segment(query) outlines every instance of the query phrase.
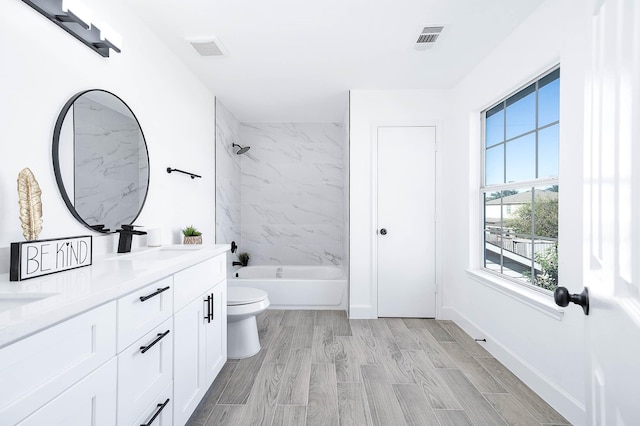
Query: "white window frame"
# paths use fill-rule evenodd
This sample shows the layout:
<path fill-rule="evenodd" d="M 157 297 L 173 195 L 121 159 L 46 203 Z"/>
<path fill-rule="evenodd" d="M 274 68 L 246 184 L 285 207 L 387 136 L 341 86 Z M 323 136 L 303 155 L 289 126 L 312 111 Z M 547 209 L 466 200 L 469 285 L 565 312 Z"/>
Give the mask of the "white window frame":
<path fill-rule="evenodd" d="M 485 194 L 513 189 L 548 187 L 560 184 L 557 176 L 549 176 L 529 180 L 489 185 L 485 185 L 486 171 L 485 157 L 487 149 L 486 144 L 486 112 L 533 84 L 559 69 L 561 64 L 557 65 L 528 82 L 519 87 L 485 109 L 481 113 L 481 168 L 479 202 L 481 216 L 479 233 L 480 237 L 479 263 L 481 272 L 490 275 L 481 281 L 495 288 L 497 283 L 502 280 L 509 283 L 514 283 L 521 288 L 533 290 L 538 294 L 550 297 L 554 294 L 546 289 L 489 269 L 485 267 L 485 226 L 486 222 L 485 211 Z M 554 125 L 556 122 L 540 127 L 536 124 L 534 131 Z M 516 289 L 511 291 L 515 295 L 520 292 Z M 554 317 L 557 313 L 556 309 L 552 308 Z M 538 107 L 536 97 L 536 112 Z M 479 276 L 475 278 L 483 278 Z"/>

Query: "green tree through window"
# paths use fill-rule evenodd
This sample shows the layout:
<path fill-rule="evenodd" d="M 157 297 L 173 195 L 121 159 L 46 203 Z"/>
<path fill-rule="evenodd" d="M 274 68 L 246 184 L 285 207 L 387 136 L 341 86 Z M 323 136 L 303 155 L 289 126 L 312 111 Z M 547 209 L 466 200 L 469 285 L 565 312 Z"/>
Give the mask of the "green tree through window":
<path fill-rule="evenodd" d="M 558 198 L 546 198 L 536 195 L 533 205 L 534 228 L 533 231 L 534 235 L 557 239 L 558 235 Z M 524 204 L 515 211 L 515 217 L 504 221 L 505 226 L 512 229 L 515 232 L 524 236 L 531 236 L 532 203 Z"/>

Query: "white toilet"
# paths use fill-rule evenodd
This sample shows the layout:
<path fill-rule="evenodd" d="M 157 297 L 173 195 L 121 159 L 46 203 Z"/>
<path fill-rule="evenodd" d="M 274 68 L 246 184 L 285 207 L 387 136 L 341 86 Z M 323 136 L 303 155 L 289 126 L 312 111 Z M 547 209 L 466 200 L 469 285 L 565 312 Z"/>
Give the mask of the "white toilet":
<path fill-rule="evenodd" d="M 256 316 L 268 308 L 270 304 L 267 293 L 263 290 L 247 287 L 228 287 L 227 298 L 227 344 L 228 358 L 233 359 L 240 359 L 250 357 L 258 353 L 261 347 L 258 335 Z"/>

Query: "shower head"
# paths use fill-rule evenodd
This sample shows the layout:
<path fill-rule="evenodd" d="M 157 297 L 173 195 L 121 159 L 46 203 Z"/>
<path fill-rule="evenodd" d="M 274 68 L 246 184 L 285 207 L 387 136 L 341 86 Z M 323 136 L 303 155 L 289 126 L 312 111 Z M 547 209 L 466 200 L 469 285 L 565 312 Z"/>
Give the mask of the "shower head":
<path fill-rule="evenodd" d="M 240 148 L 236 153 L 236 155 L 241 155 L 245 153 L 250 150 L 250 148 L 249 146 L 243 147 L 235 143 L 234 142 L 231 146 Z"/>

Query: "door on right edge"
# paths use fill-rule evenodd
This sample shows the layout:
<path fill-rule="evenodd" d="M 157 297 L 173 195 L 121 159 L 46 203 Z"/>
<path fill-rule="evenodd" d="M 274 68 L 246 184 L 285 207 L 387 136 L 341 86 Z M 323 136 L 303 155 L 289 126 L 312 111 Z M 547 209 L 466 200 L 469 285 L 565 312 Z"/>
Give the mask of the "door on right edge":
<path fill-rule="evenodd" d="M 585 112 L 584 237 L 585 247 L 583 261 L 584 285 L 589 288 L 590 304 L 589 316 L 585 316 L 587 370 L 586 409 L 588 423 L 594 425 L 640 425 L 640 30 L 640 3 L 636 0 L 590 0 L 584 5 L 589 7 L 587 23 L 590 33 L 590 62 L 586 71 L 585 98 L 586 105 Z"/>
<path fill-rule="evenodd" d="M 378 127 L 377 154 L 378 159 L 377 170 L 377 252 L 378 317 L 435 317 L 435 150 L 436 136 L 435 127 Z"/>

